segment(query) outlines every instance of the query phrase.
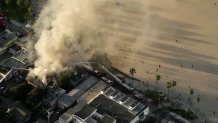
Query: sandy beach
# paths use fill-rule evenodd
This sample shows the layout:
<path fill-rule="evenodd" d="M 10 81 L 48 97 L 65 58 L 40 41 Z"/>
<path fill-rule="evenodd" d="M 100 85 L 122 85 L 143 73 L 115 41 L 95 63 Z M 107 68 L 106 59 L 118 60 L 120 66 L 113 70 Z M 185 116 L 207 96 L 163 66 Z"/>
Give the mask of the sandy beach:
<path fill-rule="evenodd" d="M 113 1 L 105 2 L 97 8 L 97 11 L 99 19 L 100 30 L 109 38 L 106 39 L 116 43 L 108 45 L 106 50 L 110 55 L 113 65 L 127 74 L 131 67 L 135 67 L 137 72 L 134 76 L 143 80 L 148 80 L 150 84 L 155 85 L 154 81 L 157 74 L 161 75 L 160 85 L 163 91 L 166 91 L 164 84 L 170 80 L 177 80 L 177 85 L 173 92 L 180 94 L 185 98 L 188 96 L 188 87 L 191 86 L 194 90 L 194 97 L 200 94 L 200 112 L 204 112 L 205 115 L 211 123 L 218 123 L 218 53 L 217 55 L 218 49 L 218 1 L 216 0 L 167 0 L 163 1 L 159 0 L 120 0 L 118 1 Z M 215 110 L 216 114 L 213 113 Z"/>

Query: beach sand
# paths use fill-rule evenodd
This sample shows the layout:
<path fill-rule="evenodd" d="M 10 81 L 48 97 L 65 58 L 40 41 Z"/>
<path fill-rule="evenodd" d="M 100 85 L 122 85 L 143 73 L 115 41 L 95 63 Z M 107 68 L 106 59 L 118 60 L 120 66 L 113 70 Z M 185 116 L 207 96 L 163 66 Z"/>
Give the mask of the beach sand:
<path fill-rule="evenodd" d="M 105 1 L 96 9 L 98 14 L 99 20 L 100 30 L 107 36 L 107 40 L 111 40 L 112 43 L 105 49 L 110 55 L 111 60 L 114 66 L 124 72 L 129 74 L 129 69 L 133 67 L 136 68 L 136 72 L 135 77 L 144 80 L 148 80 L 150 85 L 155 85 L 154 81 L 157 74 L 161 75 L 160 85 L 163 91 L 166 91 L 165 87 L 165 83 L 170 80 L 177 80 L 177 85 L 173 93 L 181 94 L 185 99 L 188 95 L 188 89 L 190 85 L 194 90 L 194 97 L 200 94 L 200 112 L 204 112 L 205 115 L 211 123 L 218 123 L 218 96 L 218 4 L 218 0 L 160 0 L 120 0 L 116 1 Z M 213 114 L 214 110 L 217 114 Z"/>

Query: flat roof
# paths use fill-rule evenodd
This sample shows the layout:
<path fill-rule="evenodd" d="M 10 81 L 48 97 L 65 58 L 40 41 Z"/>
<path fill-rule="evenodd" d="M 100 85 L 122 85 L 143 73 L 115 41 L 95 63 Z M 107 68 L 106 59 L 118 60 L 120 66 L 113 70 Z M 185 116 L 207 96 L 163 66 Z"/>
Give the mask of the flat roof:
<path fill-rule="evenodd" d="M 99 79 L 95 78 L 97 77 L 90 76 L 89 77 L 77 86 L 71 91 L 67 94 L 71 96 L 72 96 L 77 99 L 89 89 L 93 86 L 98 82 L 99 82 Z"/>
<path fill-rule="evenodd" d="M 17 54 L 13 56 L 15 58 L 25 63 L 27 62 L 28 54 L 27 50 L 25 49 L 23 49 L 18 52 L 17 53 Z"/>
<path fill-rule="evenodd" d="M 97 109 L 88 105 L 87 105 L 83 107 L 80 111 L 75 114 L 76 116 L 84 120 L 91 116 Z"/>
<path fill-rule="evenodd" d="M 16 36 L 12 33 L 8 33 L 7 31 L 3 31 L 5 32 L 0 33 L 0 48 L 2 48 L 9 44 L 13 38 L 14 39 Z"/>
<path fill-rule="evenodd" d="M 130 111 L 128 112 L 134 113 L 132 114 L 137 115 L 141 113 L 141 111 L 147 108 L 148 108 L 148 106 L 130 97 L 116 89 L 112 87 L 107 87 L 102 90 L 102 94 L 109 98 L 110 99 L 116 102 L 125 107 Z"/>
<path fill-rule="evenodd" d="M 63 94 L 61 98 L 60 96 L 60 100 L 59 98 L 58 102 L 67 106 L 71 105 L 74 101 L 74 97 L 70 96 L 66 94 L 64 94 L 64 96 Z"/>
<path fill-rule="evenodd" d="M 12 44 L 12 45 L 7 48 L 10 48 L 16 51 L 17 52 L 18 52 L 23 48 L 21 46 L 15 43 Z"/>
<path fill-rule="evenodd" d="M 82 109 L 86 104 L 85 102 L 81 101 L 77 104 L 77 105 L 72 108 L 69 109 L 58 118 L 65 121 L 74 117 L 73 116 L 73 115 Z"/>
<path fill-rule="evenodd" d="M 58 98 L 62 95 L 66 93 L 67 92 L 63 89 L 61 88 L 57 88 L 53 90 L 52 91 L 52 92 L 47 94 L 46 97 L 45 99 L 44 97 L 45 100 L 52 101 Z"/>
<path fill-rule="evenodd" d="M 75 113 L 73 108 L 71 108 L 69 109 L 58 118 L 65 121 L 67 120 L 71 118 L 72 118 Z"/>
<path fill-rule="evenodd" d="M 18 102 L 15 102 L 14 106 L 15 104 L 15 108 L 11 110 L 11 114 L 16 118 L 14 119 L 21 120 L 25 120 L 25 118 L 28 118 L 31 114 L 32 112 L 25 108 L 21 102 L 17 101 Z"/>
<path fill-rule="evenodd" d="M 80 98 L 84 100 L 88 103 L 90 102 L 97 96 L 101 93 L 102 89 L 103 89 L 108 86 L 107 83 L 104 82 L 100 80 L 97 84 L 96 84 L 83 94 Z"/>
<path fill-rule="evenodd" d="M 11 69 L 4 67 L 0 65 L 0 73 L 3 73 L 1 74 L 6 75 Z"/>
<path fill-rule="evenodd" d="M 1 64 L 5 66 L 7 67 L 18 68 L 25 68 L 25 64 L 22 62 L 12 57 L 8 59 Z"/>
<path fill-rule="evenodd" d="M 112 117 L 106 114 L 107 115 L 103 115 L 105 116 L 97 123 L 113 123 L 117 120 Z"/>
<path fill-rule="evenodd" d="M 1 52 L 0 50 L 0 64 L 4 63 L 4 61 L 5 61 L 14 55 L 11 54 L 7 51 Z"/>
<path fill-rule="evenodd" d="M 91 102 L 90 105 L 98 109 L 97 113 L 98 111 L 101 114 L 107 114 L 116 119 L 118 123 L 119 122 L 124 123 L 132 121 L 136 116 L 133 113 L 129 112 L 127 108 L 112 100 L 105 96 L 101 94 L 102 95 L 100 95 Z"/>

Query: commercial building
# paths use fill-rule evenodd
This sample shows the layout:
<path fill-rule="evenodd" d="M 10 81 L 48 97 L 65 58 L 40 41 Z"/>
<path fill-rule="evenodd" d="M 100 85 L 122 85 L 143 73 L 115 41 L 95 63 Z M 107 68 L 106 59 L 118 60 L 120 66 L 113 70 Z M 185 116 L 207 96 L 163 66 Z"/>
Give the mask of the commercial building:
<path fill-rule="evenodd" d="M 117 120 L 117 122 L 134 123 L 138 122 L 139 121 L 143 121 L 149 113 L 149 107 L 142 103 L 128 96 L 116 89 L 112 87 L 107 87 L 101 91 L 101 95 L 100 95 L 93 100 L 90 104 L 92 106 L 96 108 L 100 114 L 107 114 Z"/>
<path fill-rule="evenodd" d="M 78 104 L 73 107 L 69 109 L 59 117 L 59 119 L 55 122 L 58 123 L 70 123 L 73 119 L 74 114 L 75 114 L 79 111 L 86 105 L 88 104 L 83 100 L 80 100 Z"/>
<path fill-rule="evenodd" d="M 59 108 L 64 109 L 65 109 L 78 102 L 76 101 L 85 93 L 93 86 L 99 82 L 100 81 L 96 78 L 92 76 L 89 77 L 82 82 L 72 90 L 68 93 L 60 98 L 58 102 L 59 106 L 58 104 Z"/>
<path fill-rule="evenodd" d="M 58 99 L 67 92 L 63 89 L 58 87 L 56 88 L 55 88 L 51 90 L 50 91 L 43 99 L 43 105 L 47 106 L 49 109 L 53 109 L 58 103 Z"/>
<path fill-rule="evenodd" d="M 72 104 L 73 106 L 73 104 L 75 100 L 75 98 L 74 97 L 67 95 L 69 94 L 64 94 L 63 97 L 62 95 L 58 101 L 58 107 L 63 110 L 69 108 Z"/>
<path fill-rule="evenodd" d="M 77 105 L 70 109 L 62 115 L 56 123 L 68 123 L 72 122 L 77 123 L 130 123 L 135 123 L 141 121 L 143 121 L 149 113 L 149 107 L 118 90 L 100 81 L 99 83 L 95 85 L 91 88 L 78 99 L 77 104 Z M 98 93 L 94 93 L 95 89 Z M 81 102 L 80 100 L 82 100 L 82 104 Z M 101 89 L 100 91 L 98 90 Z"/>

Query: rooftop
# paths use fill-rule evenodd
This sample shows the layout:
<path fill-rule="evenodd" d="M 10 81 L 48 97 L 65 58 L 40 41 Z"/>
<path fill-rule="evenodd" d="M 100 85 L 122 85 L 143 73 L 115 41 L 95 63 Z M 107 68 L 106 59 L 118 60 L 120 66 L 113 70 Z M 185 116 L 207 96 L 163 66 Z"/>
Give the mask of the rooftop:
<path fill-rule="evenodd" d="M 8 52 L 2 52 L 1 54 L 1 48 L 0 50 L 0 64 L 4 63 L 4 62 L 12 56 L 12 54 Z"/>
<path fill-rule="evenodd" d="M 8 74 L 12 71 L 10 68 L 5 67 L 1 65 L 0 66 L 0 84 L 4 79 L 5 78 L 6 78 Z"/>
<path fill-rule="evenodd" d="M 59 119 L 62 121 L 67 121 L 68 119 L 72 119 L 73 115 L 82 109 L 86 104 L 85 102 L 81 101 L 79 102 L 81 103 L 79 103 L 75 106 L 74 107 L 69 109 L 64 113 L 61 115 Z"/>
<path fill-rule="evenodd" d="M 18 121 L 24 121 L 30 117 L 31 113 L 30 111 L 23 106 L 21 102 L 17 101 L 16 103 L 15 101 L 14 107 L 10 112 L 11 115 Z"/>
<path fill-rule="evenodd" d="M 3 67 L 1 64 L 0 67 L 0 74 L 3 74 L 4 75 L 8 73 L 11 69 L 6 67 Z"/>
<path fill-rule="evenodd" d="M 129 122 L 133 120 L 135 117 L 135 115 L 130 112 L 129 112 L 127 108 L 114 101 L 107 97 L 101 94 L 102 95 L 100 95 L 91 102 L 90 105 L 96 108 L 97 108 L 98 112 L 101 114 L 107 114 L 111 116 L 116 119 L 117 119 L 118 122 L 123 123 Z"/>
<path fill-rule="evenodd" d="M 112 117 L 108 115 L 104 115 L 104 117 L 97 123 L 113 123 L 117 120 Z"/>
<path fill-rule="evenodd" d="M 22 48 L 22 47 L 15 43 L 14 43 L 8 48 L 15 50 L 17 52 L 21 50 Z"/>
<path fill-rule="evenodd" d="M 4 48 L 6 46 L 9 44 L 10 44 L 11 40 L 15 38 L 16 37 L 13 33 L 8 30 L 5 31 L 1 33 L 0 34 L 0 49 Z M 0 51 L 1 53 L 1 50 Z"/>
<path fill-rule="evenodd" d="M 98 82 L 100 81 L 96 78 L 92 76 L 90 77 L 89 77 L 77 86 L 71 91 L 67 94 L 71 96 L 72 96 L 77 99 L 89 89 L 93 86 Z"/>
<path fill-rule="evenodd" d="M 101 93 L 110 99 L 114 101 L 128 109 L 128 111 L 135 115 L 137 115 L 143 110 L 147 108 L 149 106 L 147 106 L 144 104 L 143 104 L 140 102 L 126 95 L 118 90 L 113 88 L 114 87 L 105 87 L 107 88 L 103 89 Z"/>
<path fill-rule="evenodd" d="M 66 121 L 71 118 L 72 118 L 75 113 L 74 109 L 72 108 L 69 109 L 58 118 L 62 120 L 64 121 Z"/>
<path fill-rule="evenodd" d="M 27 62 L 28 53 L 26 49 L 23 49 L 18 52 L 17 53 L 17 54 L 13 56 L 13 57 L 22 62 L 25 63 Z"/>
<path fill-rule="evenodd" d="M 49 101 L 52 101 L 58 98 L 62 95 L 66 93 L 67 92 L 63 89 L 61 88 L 57 88 L 53 90 L 49 93 L 48 94 L 45 99 Z"/>
<path fill-rule="evenodd" d="M 65 94 L 57 101 L 60 103 L 66 106 L 67 106 L 71 105 L 74 100 L 74 97 L 72 97 L 66 94 Z"/>
<path fill-rule="evenodd" d="M 80 98 L 84 100 L 88 103 L 93 100 L 96 96 L 100 94 L 102 90 L 103 89 L 108 86 L 107 83 L 103 82 L 104 81 L 100 81 L 92 87 L 81 96 Z"/>
<path fill-rule="evenodd" d="M 8 59 L 1 64 L 7 67 L 16 68 L 25 68 L 25 63 L 24 63 L 21 61 L 20 61 L 13 57 L 12 57 Z"/>
<path fill-rule="evenodd" d="M 85 120 L 89 117 L 95 112 L 96 112 L 97 109 L 88 105 L 87 105 L 80 110 L 80 111 L 75 114 L 76 116 L 84 120 Z"/>

